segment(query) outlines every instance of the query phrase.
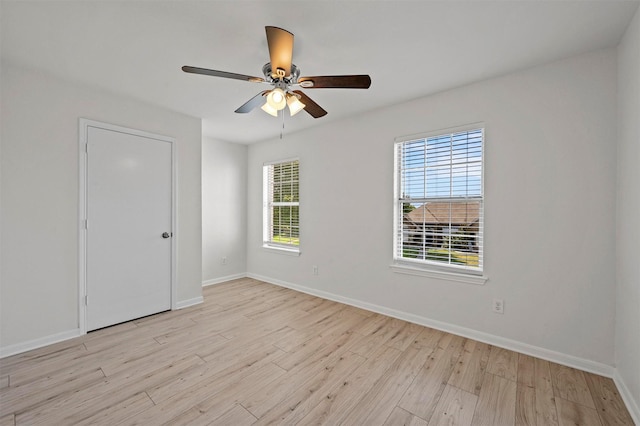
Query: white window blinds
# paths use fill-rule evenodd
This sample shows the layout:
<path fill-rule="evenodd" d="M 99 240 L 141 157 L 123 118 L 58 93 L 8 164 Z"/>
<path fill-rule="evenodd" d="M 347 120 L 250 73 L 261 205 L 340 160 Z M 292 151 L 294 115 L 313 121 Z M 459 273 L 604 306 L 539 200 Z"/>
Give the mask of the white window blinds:
<path fill-rule="evenodd" d="M 482 272 L 483 261 L 483 128 L 469 130 L 400 142 L 396 143 L 396 207 L 394 260 L 412 264 L 437 265 L 468 272 Z"/>
<path fill-rule="evenodd" d="M 263 171 L 264 183 L 264 203 L 263 222 L 264 226 L 263 241 L 264 245 L 279 246 L 287 248 L 297 248 L 300 242 L 299 237 L 299 160 L 282 162 L 265 165 Z"/>

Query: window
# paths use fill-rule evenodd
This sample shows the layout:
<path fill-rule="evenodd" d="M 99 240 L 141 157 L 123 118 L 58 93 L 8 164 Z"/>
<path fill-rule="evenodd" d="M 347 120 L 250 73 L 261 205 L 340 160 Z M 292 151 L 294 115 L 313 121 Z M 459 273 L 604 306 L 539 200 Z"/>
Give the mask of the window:
<path fill-rule="evenodd" d="M 398 141 L 395 146 L 396 166 L 394 242 L 394 263 L 421 268 L 481 275 L 483 266 L 483 149 L 484 129 L 472 127 L 420 138 Z"/>
<path fill-rule="evenodd" d="M 267 164 L 263 166 L 263 243 L 265 247 L 277 248 L 298 252 L 300 243 L 299 236 L 299 162 L 297 159 Z"/>

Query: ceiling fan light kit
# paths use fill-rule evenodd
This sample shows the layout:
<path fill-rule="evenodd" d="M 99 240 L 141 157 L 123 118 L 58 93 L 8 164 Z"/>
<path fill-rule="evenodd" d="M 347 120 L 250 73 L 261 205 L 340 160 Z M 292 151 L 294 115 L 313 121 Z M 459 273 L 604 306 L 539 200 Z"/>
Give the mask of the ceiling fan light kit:
<path fill-rule="evenodd" d="M 262 105 L 261 109 L 267 113 L 275 117 L 278 117 L 278 110 L 276 109 L 267 102 L 266 102 Z"/>
<path fill-rule="evenodd" d="M 300 72 L 297 66 L 292 63 L 294 35 L 288 31 L 277 27 L 265 26 L 270 58 L 270 62 L 264 65 L 262 71 L 265 78 L 189 66 L 182 66 L 183 72 L 226 78 L 271 85 L 274 89 L 262 91 L 234 111 L 238 113 L 248 113 L 261 104 L 262 110 L 273 116 L 277 117 L 279 111 L 288 106 L 292 117 L 303 109 L 314 118 L 320 118 L 328 113 L 300 90 L 292 90 L 298 87 L 307 89 L 330 88 L 343 88 L 366 89 L 370 87 L 371 81 L 369 75 L 351 75 L 299 77 Z"/>
<path fill-rule="evenodd" d="M 284 109 L 287 104 L 285 94 L 283 90 L 279 88 L 274 88 L 276 89 L 271 90 L 267 96 L 266 103 L 270 105 L 270 106 L 278 111 Z"/>
<path fill-rule="evenodd" d="M 289 108 L 290 114 L 292 116 L 293 116 L 305 108 L 306 105 L 304 103 L 300 102 L 297 96 L 293 94 L 287 94 L 287 104 Z"/>

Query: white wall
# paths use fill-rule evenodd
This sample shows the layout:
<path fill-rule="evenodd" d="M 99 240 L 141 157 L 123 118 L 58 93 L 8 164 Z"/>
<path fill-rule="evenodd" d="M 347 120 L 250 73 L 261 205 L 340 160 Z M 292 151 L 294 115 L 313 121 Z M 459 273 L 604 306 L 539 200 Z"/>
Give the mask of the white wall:
<path fill-rule="evenodd" d="M 178 192 L 177 257 L 178 301 L 194 300 L 201 296 L 201 120 L 57 79 L 38 72 L 10 65 L 5 62 L 2 66 L 2 131 L 2 178 L 1 258 L 0 347 L 3 352 L 35 342 L 46 343 L 50 338 L 78 330 L 78 119 L 83 117 L 173 137 L 177 139 L 177 181 Z"/>
<path fill-rule="evenodd" d="M 636 421 L 640 423 L 640 263 L 637 258 L 640 247 L 640 230 L 638 223 L 640 216 L 640 35 L 640 11 L 637 11 L 618 48 L 619 58 L 618 67 L 619 85 L 618 89 L 619 99 L 618 171 L 617 214 L 617 290 L 615 351 L 618 374 L 627 389 L 628 405 L 635 404 Z"/>
<path fill-rule="evenodd" d="M 400 312 L 408 316 L 499 337 L 502 342 L 519 342 L 518 349 L 543 348 L 542 354 L 561 356 L 582 367 L 597 370 L 613 365 L 613 336 L 615 311 L 616 59 L 615 48 L 573 58 L 467 86 L 348 119 L 249 147 L 247 270 L 250 274 Z M 483 286 L 398 274 L 389 269 L 392 253 L 393 142 L 395 137 L 481 121 L 486 123 L 485 172 L 485 273 L 490 280 Z M 294 156 L 300 158 L 301 178 L 301 257 L 280 256 L 261 248 L 261 163 Z M 493 314 L 490 307 L 495 296 L 505 299 L 505 315 Z M 319 276 L 312 276 L 312 265 L 319 266 Z M 331 104 L 324 105 L 331 115 Z"/>
<path fill-rule="evenodd" d="M 246 271 L 246 221 L 247 159 L 247 146 L 204 138 L 202 144 L 202 220 L 203 242 L 202 280 L 205 285 L 224 281 L 231 278 L 244 275 Z M 227 260 L 226 264 L 221 264 L 224 256 Z"/>

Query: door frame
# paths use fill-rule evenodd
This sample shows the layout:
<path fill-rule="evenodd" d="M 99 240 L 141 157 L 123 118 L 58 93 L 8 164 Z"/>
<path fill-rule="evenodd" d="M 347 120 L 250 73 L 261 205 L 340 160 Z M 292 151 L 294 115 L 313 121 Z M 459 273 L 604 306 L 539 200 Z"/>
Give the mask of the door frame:
<path fill-rule="evenodd" d="M 177 210 L 176 206 L 177 198 L 176 171 L 176 142 L 175 138 L 88 119 L 79 118 L 79 191 L 78 234 L 79 243 L 78 258 L 78 325 L 81 336 L 87 333 L 87 306 L 86 302 L 87 290 L 87 208 L 88 196 L 87 192 L 88 168 L 87 145 L 89 128 L 95 128 L 124 133 L 170 143 L 171 151 L 171 231 L 172 235 L 170 249 L 171 255 L 170 276 L 171 298 L 171 310 L 177 309 L 176 268 L 176 253 Z"/>

